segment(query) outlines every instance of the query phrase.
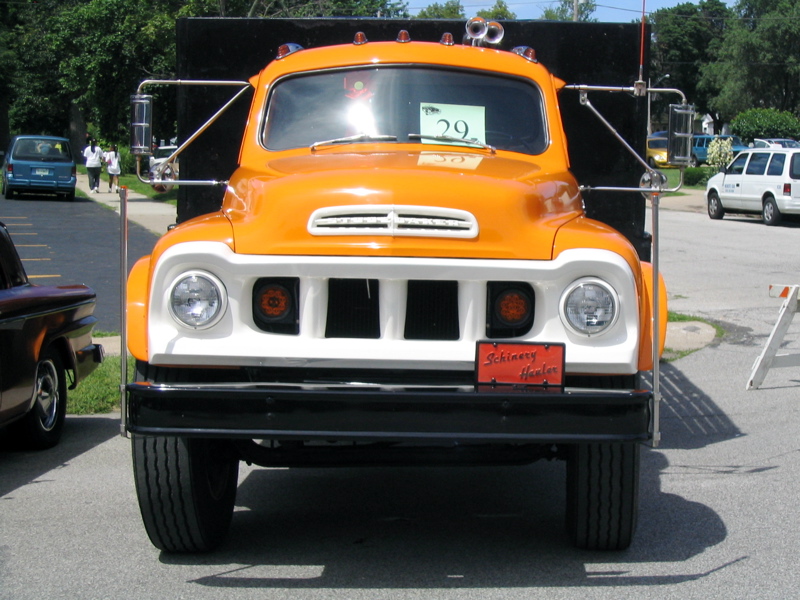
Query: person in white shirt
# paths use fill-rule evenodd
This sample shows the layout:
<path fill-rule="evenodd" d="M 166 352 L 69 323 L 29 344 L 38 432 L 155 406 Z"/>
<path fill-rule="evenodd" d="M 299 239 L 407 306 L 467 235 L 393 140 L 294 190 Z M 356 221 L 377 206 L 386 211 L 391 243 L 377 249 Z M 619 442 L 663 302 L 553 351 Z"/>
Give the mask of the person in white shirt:
<path fill-rule="evenodd" d="M 84 149 L 83 154 L 86 160 L 86 166 L 89 179 L 89 185 L 92 193 L 98 193 L 99 189 L 100 175 L 102 168 L 103 153 L 101 148 L 97 145 L 96 140 L 92 139 L 87 147 Z"/>
<path fill-rule="evenodd" d="M 111 145 L 110 151 L 106 152 L 104 156 L 104 160 L 107 165 L 107 170 L 109 177 L 109 193 L 119 190 L 119 176 L 121 173 L 120 156 L 116 145 Z"/>

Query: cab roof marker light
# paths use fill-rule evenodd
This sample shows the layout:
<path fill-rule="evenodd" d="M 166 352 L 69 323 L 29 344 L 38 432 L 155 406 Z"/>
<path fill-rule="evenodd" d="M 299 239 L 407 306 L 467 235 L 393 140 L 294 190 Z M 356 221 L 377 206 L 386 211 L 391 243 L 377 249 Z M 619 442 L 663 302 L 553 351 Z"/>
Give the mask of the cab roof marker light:
<path fill-rule="evenodd" d="M 408 31 L 406 30 L 400 30 L 397 37 L 396 41 L 400 43 L 407 43 L 411 41 L 410 35 Z"/>
<path fill-rule="evenodd" d="M 353 44 L 356 45 L 362 45 L 367 43 L 368 41 L 367 37 L 366 37 L 365 33 L 361 32 L 357 32 L 354 37 Z"/>
<path fill-rule="evenodd" d="M 276 59 L 281 59 L 300 50 L 304 49 L 301 45 L 294 43 L 287 43 L 281 45 L 278 49 L 276 55 Z"/>
<path fill-rule="evenodd" d="M 539 63 L 536 57 L 536 53 L 534 49 L 528 46 L 518 46 L 513 49 L 512 52 L 521 56 L 530 62 Z"/>
<path fill-rule="evenodd" d="M 440 40 L 440 44 L 448 46 L 453 46 L 454 44 L 454 38 L 452 34 L 448 32 L 447 32 L 442 35 L 442 36 Z"/>

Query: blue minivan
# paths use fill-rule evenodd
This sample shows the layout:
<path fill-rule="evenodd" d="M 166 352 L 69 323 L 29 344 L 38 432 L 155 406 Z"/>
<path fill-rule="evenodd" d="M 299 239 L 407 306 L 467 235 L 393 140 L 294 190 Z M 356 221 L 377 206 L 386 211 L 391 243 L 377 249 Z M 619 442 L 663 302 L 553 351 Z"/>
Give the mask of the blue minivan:
<path fill-rule="evenodd" d="M 748 146 L 744 145 L 739 137 L 734 135 L 719 135 L 697 134 L 693 136 L 692 149 L 691 166 L 695 167 L 707 162 L 709 145 L 715 138 L 727 139 L 731 140 L 733 156 L 744 150 L 748 149 Z"/>
<path fill-rule="evenodd" d="M 5 155 L 2 170 L 2 192 L 5 198 L 9 200 L 22 193 L 39 193 L 56 194 L 70 201 L 74 199 L 76 182 L 76 167 L 69 140 L 61 137 L 29 135 L 20 135 L 13 138 Z"/>

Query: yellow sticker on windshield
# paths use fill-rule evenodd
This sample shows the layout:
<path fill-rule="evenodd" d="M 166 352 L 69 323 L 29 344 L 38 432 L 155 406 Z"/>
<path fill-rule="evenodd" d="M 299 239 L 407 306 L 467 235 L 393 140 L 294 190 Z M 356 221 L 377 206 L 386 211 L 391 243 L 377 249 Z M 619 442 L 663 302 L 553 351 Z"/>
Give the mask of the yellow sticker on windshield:
<path fill-rule="evenodd" d="M 434 103 L 420 103 L 420 131 L 424 137 L 422 143 L 459 144 L 458 140 L 472 141 L 485 144 L 485 107 Z M 450 141 L 444 140 L 433 140 L 426 136 L 458 138 Z"/>

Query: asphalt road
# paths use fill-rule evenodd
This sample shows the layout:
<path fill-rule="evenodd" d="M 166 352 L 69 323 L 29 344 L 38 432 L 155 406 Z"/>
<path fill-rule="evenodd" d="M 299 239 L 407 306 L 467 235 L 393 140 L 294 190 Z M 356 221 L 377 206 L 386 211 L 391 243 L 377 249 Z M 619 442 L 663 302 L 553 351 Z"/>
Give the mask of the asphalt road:
<path fill-rule="evenodd" d="M 98 203 L 84 198 L 77 198 L 71 203 L 46 196 L 40 197 L 26 195 L 11 201 L 0 199 L 0 221 L 6 225 L 18 250 L 29 278 L 34 283 L 44 285 L 66 285 L 81 283 L 91 286 L 97 294 L 96 316 L 99 320 L 95 330 L 109 332 L 120 332 L 120 221 L 117 213 Z M 128 226 L 129 244 L 129 269 L 140 256 L 149 254 L 159 236 L 132 221 Z"/>
<path fill-rule="evenodd" d="M 661 211 L 661 263 L 669 288 L 671 309 L 713 320 L 726 330 L 725 336 L 698 352 L 662 366 L 662 446 L 643 452 L 639 526 L 634 544 L 624 553 L 591 553 L 571 549 L 563 530 L 564 472 L 562 463 L 539 463 L 524 467 L 483 468 L 311 469 L 303 470 L 242 468 L 236 511 L 228 542 L 215 554 L 177 557 L 160 553 L 149 544 L 140 521 L 131 474 L 129 442 L 118 436 L 118 416 L 69 417 L 63 443 L 53 451 L 38 453 L 0 452 L 0 599 L 80 598 L 460 599 L 583 599 L 588 598 L 781 599 L 798 597 L 800 577 L 795 567 L 800 527 L 796 506 L 800 489 L 797 432 L 800 427 L 800 373 L 790 368 L 770 372 L 761 390 L 745 392 L 746 378 L 777 317 L 780 301 L 767 296 L 769 283 L 798 283 L 797 224 L 769 229 L 751 217 L 710 221 L 702 212 Z M 791 327 L 787 349 L 796 348 L 800 324 Z"/>

